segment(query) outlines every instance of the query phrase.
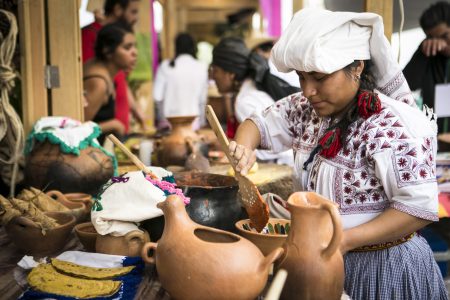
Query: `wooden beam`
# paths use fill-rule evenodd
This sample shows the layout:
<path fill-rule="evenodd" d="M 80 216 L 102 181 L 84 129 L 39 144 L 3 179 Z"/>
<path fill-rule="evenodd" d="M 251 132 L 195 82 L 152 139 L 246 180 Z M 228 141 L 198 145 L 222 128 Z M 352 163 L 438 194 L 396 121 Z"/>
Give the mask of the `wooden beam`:
<path fill-rule="evenodd" d="M 199 9 L 238 9 L 251 7 L 256 8 L 260 5 L 258 0 L 206 0 L 208 1 L 202 0 L 178 0 L 178 7 L 186 7 L 190 9 L 194 8 Z"/>
<path fill-rule="evenodd" d="M 196 24 L 215 23 L 213 24 L 227 22 L 227 15 L 228 15 L 235 12 L 234 10 L 227 10 L 223 9 L 225 10 L 191 10 L 187 11 L 186 18 L 186 23 L 189 24 Z"/>
<path fill-rule="evenodd" d="M 34 123 L 39 119 L 48 115 L 48 103 L 47 90 L 45 84 L 46 48 L 45 37 L 45 23 L 44 0 L 23 0 L 18 2 L 19 26 L 20 53 L 21 63 L 21 78 L 22 104 L 24 129 L 26 134 L 30 131 Z"/>
<path fill-rule="evenodd" d="M 174 44 L 175 38 L 178 31 L 177 26 L 178 21 L 177 12 L 177 0 L 166 0 L 163 8 L 163 12 L 164 16 L 163 17 L 164 21 L 163 32 L 164 32 L 163 37 L 164 48 L 162 50 L 162 59 L 168 59 L 173 57 L 175 53 L 175 49 Z"/>
<path fill-rule="evenodd" d="M 383 18 L 384 28 L 384 32 L 388 40 L 390 41 L 393 30 L 393 0 L 365 0 L 365 11 L 379 14 Z"/>
<path fill-rule="evenodd" d="M 47 0 L 48 40 L 49 63 L 53 66 L 57 66 L 59 70 L 59 78 L 60 86 L 51 89 L 51 114 L 55 116 L 67 116 L 79 120 L 84 120 L 84 113 L 82 97 L 82 69 L 80 28 L 79 19 L 79 5 L 78 1 Z"/>

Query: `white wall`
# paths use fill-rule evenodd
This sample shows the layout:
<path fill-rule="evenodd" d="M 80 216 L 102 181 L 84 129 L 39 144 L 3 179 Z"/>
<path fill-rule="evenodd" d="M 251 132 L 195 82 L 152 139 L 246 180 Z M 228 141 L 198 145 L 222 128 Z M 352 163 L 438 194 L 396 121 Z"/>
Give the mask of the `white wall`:
<path fill-rule="evenodd" d="M 402 69 L 404 68 L 409 61 L 416 50 L 425 37 L 425 35 L 420 27 L 402 32 L 400 37 L 402 41 L 399 43 L 399 33 L 393 33 L 391 39 L 391 43 L 394 54 L 397 59 L 398 55 L 399 47 L 400 44 L 400 58 L 399 63 Z"/>

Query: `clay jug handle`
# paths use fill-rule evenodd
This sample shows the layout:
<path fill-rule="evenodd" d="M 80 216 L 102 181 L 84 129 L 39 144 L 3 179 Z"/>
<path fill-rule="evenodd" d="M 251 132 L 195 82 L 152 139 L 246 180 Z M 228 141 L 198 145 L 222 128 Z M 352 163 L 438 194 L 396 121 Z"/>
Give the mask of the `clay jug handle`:
<path fill-rule="evenodd" d="M 187 137 L 185 140 L 185 142 L 190 153 L 191 154 L 193 154 L 195 151 L 195 147 L 193 139 L 191 137 Z"/>
<path fill-rule="evenodd" d="M 154 255 L 155 257 L 155 252 L 157 249 L 157 243 L 152 242 L 148 242 L 143 245 L 141 252 L 141 256 L 143 260 L 147 263 L 151 264 L 155 264 L 156 262 Z M 149 256 L 149 252 L 151 249 L 151 253 Z"/>
<path fill-rule="evenodd" d="M 73 202 L 67 199 L 65 195 L 59 191 L 57 190 L 53 190 L 46 192 L 46 194 L 56 201 L 64 205 L 71 204 L 73 204 Z"/>
<path fill-rule="evenodd" d="M 280 247 L 279 247 L 275 249 L 264 258 L 261 265 L 260 266 L 260 270 L 261 272 L 265 270 L 270 267 L 271 263 L 272 264 L 283 255 L 284 251 L 284 249 Z"/>
<path fill-rule="evenodd" d="M 325 203 L 321 205 L 321 209 L 327 210 L 331 217 L 332 222 L 333 226 L 333 234 L 330 242 L 328 246 L 322 251 L 322 255 L 327 259 L 331 257 L 335 252 L 339 250 L 340 245 L 342 238 L 342 226 L 340 216 L 338 210 L 334 204 L 329 203 Z"/>
<path fill-rule="evenodd" d="M 138 230 L 135 230 L 128 233 L 124 236 L 124 238 L 128 245 L 129 244 L 130 244 L 133 239 L 140 239 L 138 240 L 142 243 L 146 242 L 145 241 L 144 233 Z"/>

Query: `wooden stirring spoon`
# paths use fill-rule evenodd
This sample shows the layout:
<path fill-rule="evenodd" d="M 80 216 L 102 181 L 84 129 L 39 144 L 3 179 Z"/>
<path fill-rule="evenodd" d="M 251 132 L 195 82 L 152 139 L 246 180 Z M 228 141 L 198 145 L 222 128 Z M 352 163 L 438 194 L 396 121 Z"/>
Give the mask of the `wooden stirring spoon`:
<path fill-rule="evenodd" d="M 239 187 L 239 191 L 241 195 L 241 199 L 248 214 L 252 225 L 259 233 L 265 226 L 269 219 L 269 208 L 263 199 L 254 183 L 250 181 L 247 177 L 240 174 L 236 169 L 237 162 L 231 155 L 229 152 L 229 142 L 214 112 L 213 108 L 209 105 L 206 106 L 206 117 L 209 123 L 216 135 L 222 148 L 235 172 L 235 176 L 238 181 Z"/>

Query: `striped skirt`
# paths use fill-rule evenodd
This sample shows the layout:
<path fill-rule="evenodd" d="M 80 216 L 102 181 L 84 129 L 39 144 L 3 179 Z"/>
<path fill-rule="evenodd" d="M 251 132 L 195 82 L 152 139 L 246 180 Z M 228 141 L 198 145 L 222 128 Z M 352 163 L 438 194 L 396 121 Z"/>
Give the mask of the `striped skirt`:
<path fill-rule="evenodd" d="M 360 252 L 349 252 L 344 256 L 345 270 L 345 291 L 353 300 L 390 299 L 388 300 L 401 299 L 406 299 L 410 300 L 415 299 L 424 299 L 428 300 L 435 299 L 448 299 L 447 291 L 441 274 L 438 265 L 434 259 L 432 251 L 425 239 L 421 236 L 415 235 L 412 239 L 404 243 L 384 250 Z"/>

